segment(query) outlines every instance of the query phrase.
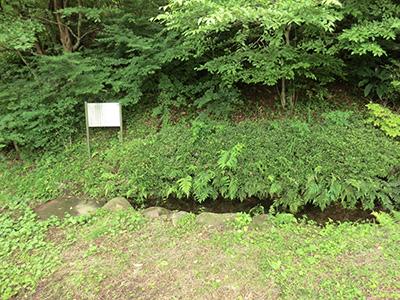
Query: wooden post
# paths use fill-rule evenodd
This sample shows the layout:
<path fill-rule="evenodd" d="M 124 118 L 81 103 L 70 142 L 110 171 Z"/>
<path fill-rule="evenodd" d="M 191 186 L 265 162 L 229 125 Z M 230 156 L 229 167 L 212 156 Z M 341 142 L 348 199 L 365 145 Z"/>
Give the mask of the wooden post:
<path fill-rule="evenodd" d="M 87 146 L 88 156 L 90 160 L 91 158 L 90 139 L 89 119 L 88 116 L 88 105 L 86 101 L 85 103 L 85 109 L 86 127 L 86 132 L 87 138 L 86 136 L 87 142 Z"/>
<path fill-rule="evenodd" d="M 120 112 L 120 141 L 122 144 L 123 140 L 123 125 L 122 110 L 122 106 L 123 105 L 119 104 Z"/>

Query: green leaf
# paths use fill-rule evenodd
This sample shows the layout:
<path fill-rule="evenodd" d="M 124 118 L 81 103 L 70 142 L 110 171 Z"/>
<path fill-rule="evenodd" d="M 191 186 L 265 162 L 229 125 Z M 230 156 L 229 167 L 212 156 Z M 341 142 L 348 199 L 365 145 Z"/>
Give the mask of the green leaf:
<path fill-rule="evenodd" d="M 188 177 L 181 178 L 178 182 L 180 190 L 188 197 L 189 197 L 192 186 L 192 184 L 193 178 L 190 176 L 186 176 Z"/>

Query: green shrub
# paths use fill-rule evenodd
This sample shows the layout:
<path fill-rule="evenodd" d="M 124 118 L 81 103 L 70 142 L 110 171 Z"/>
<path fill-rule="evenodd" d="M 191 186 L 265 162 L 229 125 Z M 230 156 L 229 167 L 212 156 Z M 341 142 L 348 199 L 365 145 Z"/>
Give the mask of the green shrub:
<path fill-rule="evenodd" d="M 343 14 L 339 13 L 340 3 L 336 1 L 325 1 L 321 2 L 311 1 L 255 1 L 239 0 L 213 1 L 207 0 L 203 1 L 189 0 L 184 3 L 179 0 L 170 0 L 164 8 L 164 12 L 155 19 L 165 24 L 168 32 L 176 33 L 181 39 L 186 51 L 175 54 L 175 58 L 183 62 L 190 60 L 196 62 L 195 69 L 215 75 L 226 85 L 231 86 L 237 83 L 258 84 L 269 86 L 281 86 L 281 103 L 284 107 L 288 99 L 293 106 L 294 98 L 286 97 L 287 93 L 293 96 L 299 83 L 314 81 L 322 85 L 333 80 L 333 76 L 340 74 L 342 67 L 342 60 L 335 56 L 338 50 L 332 34 L 336 23 L 342 20 Z"/>
<path fill-rule="evenodd" d="M 394 113 L 390 111 L 390 109 L 384 107 L 378 104 L 371 103 L 367 105 L 371 116 L 368 121 L 374 125 L 374 126 L 378 127 L 390 137 L 395 138 L 400 137 L 400 115 Z"/>
<path fill-rule="evenodd" d="M 37 59 L 36 76 L 32 77 L 25 71 L 15 71 L 19 65 L 9 66 L 11 70 L 6 70 L 0 80 L 0 147 L 14 144 L 15 149 L 37 150 L 53 148 L 65 144 L 75 136 L 84 125 L 84 101 L 91 101 L 95 96 L 99 102 L 103 99 L 101 95 L 105 85 L 104 81 L 109 75 L 97 59 L 85 58 L 78 54 L 66 54 L 58 57 L 41 57 Z"/>
<path fill-rule="evenodd" d="M 344 206 L 354 207 L 360 200 L 364 208 L 372 208 L 378 203 L 388 208 L 393 207 L 397 194 L 395 182 L 399 175 L 391 173 L 400 163 L 400 154 L 397 144 L 388 140 L 372 128 L 365 128 L 359 123 L 350 126 L 312 125 L 298 121 L 286 121 L 282 122 L 260 123 L 245 122 L 235 126 L 225 126 L 193 143 L 191 142 L 191 130 L 183 125 L 164 129 L 150 140 L 133 142 L 126 145 L 121 153 L 114 153 L 110 157 L 120 157 L 112 163 L 124 181 L 120 186 L 123 192 L 134 198 L 161 197 L 168 197 L 172 195 L 179 198 L 193 196 L 200 202 L 210 198 L 215 199 L 219 196 L 227 198 L 244 200 L 250 197 L 274 198 L 276 205 L 287 207 L 294 211 L 308 202 L 323 208 L 336 201 L 341 201 Z"/>
<path fill-rule="evenodd" d="M 67 190 L 73 193 L 84 193 L 93 197 L 110 197 L 116 195 L 125 195 L 141 204 L 150 198 L 193 198 L 200 202 L 210 199 L 224 198 L 245 200 L 251 197 L 274 199 L 275 206 L 296 211 L 308 202 L 323 209 L 336 201 L 347 207 L 354 207 L 360 204 L 365 209 L 372 209 L 378 205 L 385 208 L 399 207 L 399 178 L 400 154 L 398 142 L 388 139 L 381 132 L 346 113 L 329 115 L 327 122 L 310 124 L 297 120 L 262 122 L 249 121 L 236 124 L 208 122 L 207 126 L 199 126 L 198 122 L 191 127 L 184 124 L 166 127 L 155 133 L 143 138 L 133 139 L 122 144 L 113 143 L 108 150 L 100 151 L 91 161 L 87 161 L 83 145 L 55 157 L 48 156 L 32 166 L 17 166 L 0 173 L 0 182 L 5 189 L 27 199 L 48 199 L 56 196 Z"/>

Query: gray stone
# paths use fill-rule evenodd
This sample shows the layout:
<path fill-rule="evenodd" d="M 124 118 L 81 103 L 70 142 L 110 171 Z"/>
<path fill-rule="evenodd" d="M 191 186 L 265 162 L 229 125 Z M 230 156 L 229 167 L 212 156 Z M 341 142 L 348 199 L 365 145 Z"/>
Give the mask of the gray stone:
<path fill-rule="evenodd" d="M 100 204 L 93 200 L 80 199 L 73 196 L 65 196 L 48 202 L 39 206 L 34 209 L 40 219 L 44 220 L 54 216 L 62 218 L 67 214 L 74 216 L 85 215 L 89 214 L 93 212 L 100 207 Z"/>
<path fill-rule="evenodd" d="M 177 226 L 180 220 L 186 216 L 190 214 L 189 213 L 185 211 L 176 211 L 171 214 L 170 218 L 174 226 Z"/>
<path fill-rule="evenodd" d="M 171 213 L 169 210 L 161 207 L 150 207 L 142 211 L 143 216 L 152 219 L 164 217 L 168 217 Z"/>
<path fill-rule="evenodd" d="M 124 210 L 133 209 L 133 208 L 129 202 L 128 201 L 128 200 L 122 197 L 116 197 L 118 198 L 114 198 L 107 202 L 103 207 L 105 209 L 111 211 L 119 211 Z"/>
<path fill-rule="evenodd" d="M 252 218 L 252 221 L 249 226 L 251 228 L 257 228 L 261 227 L 265 224 L 268 219 L 268 215 L 266 214 L 259 214 L 261 215 L 257 215 Z"/>
<path fill-rule="evenodd" d="M 98 208 L 98 205 L 96 205 L 92 203 L 81 203 L 75 206 L 75 210 L 77 211 L 78 215 L 88 215 L 95 212 Z"/>
<path fill-rule="evenodd" d="M 205 212 L 200 214 L 197 217 L 197 221 L 198 223 L 203 225 L 218 226 L 224 225 L 228 222 L 235 220 L 236 216 L 236 214 L 232 213 L 224 213 L 220 214 L 216 213 Z"/>

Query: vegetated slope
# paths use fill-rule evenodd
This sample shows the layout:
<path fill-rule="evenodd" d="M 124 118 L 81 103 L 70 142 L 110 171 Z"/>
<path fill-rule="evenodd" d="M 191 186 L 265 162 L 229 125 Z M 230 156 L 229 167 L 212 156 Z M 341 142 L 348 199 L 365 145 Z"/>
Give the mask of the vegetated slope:
<path fill-rule="evenodd" d="M 86 159 L 84 144 L 75 145 L 70 149 L 58 155 L 47 155 L 31 166 L 9 168 L 0 178 L 3 187 L 21 197 L 32 199 L 51 199 L 65 191 L 88 194 L 93 197 L 126 196 L 141 204 L 150 198 L 194 198 L 199 202 L 220 197 L 245 201 L 248 197 L 273 198 L 275 206 L 295 211 L 309 203 L 321 208 L 339 202 L 346 207 L 354 207 L 360 204 L 365 210 L 377 207 L 389 209 L 399 207 L 399 182 L 400 150 L 398 142 L 386 137 L 382 132 L 350 112 L 335 111 L 325 114 L 322 122 L 289 119 L 272 121 L 246 121 L 236 124 L 221 122 L 195 120 L 191 125 L 183 124 L 163 127 L 159 132 L 141 138 L 128 140 L 122 145 L 116 142 L 107 149 L 97 152 L 91 160 Z M 22 176 L 16 181 L 16 175 Z"/>
<path fill-rule="evenodd" d="M 154 113 L 168 120 L 175 109 L 195 110 L 217 115 L 229 115 L 242 103 L 248 108 L 254 105 L 241 96 L 244 87 L 262 87 L 280 91 L 279 97 L 270 102 L 283 107 L 292 108 L 311 99 L 320 99 L 323 104 L 329 99 L 328 89 L 331 84 L 339 85 L 343 82 L 364 91 L 364 95 L 382 103 L 398 104 L 400 97 L 400 66 L 399 61 L 400 5 L 397 0 L 329 1 L 306 0 L 302 1 L 283 0 L 275 1 L 241 0 L 209 1 L 187 0 L 85 1 L 37 0 L 21 1 L 1 1 L 0 17 L 0 149 L 14 149 L 18 152 L 42 150 L 62 145 L 78 134 L 84 125 L 84 102 L 121 102 L 125 111 L 135 111 L 140 103 L 151 102 Z"/>

